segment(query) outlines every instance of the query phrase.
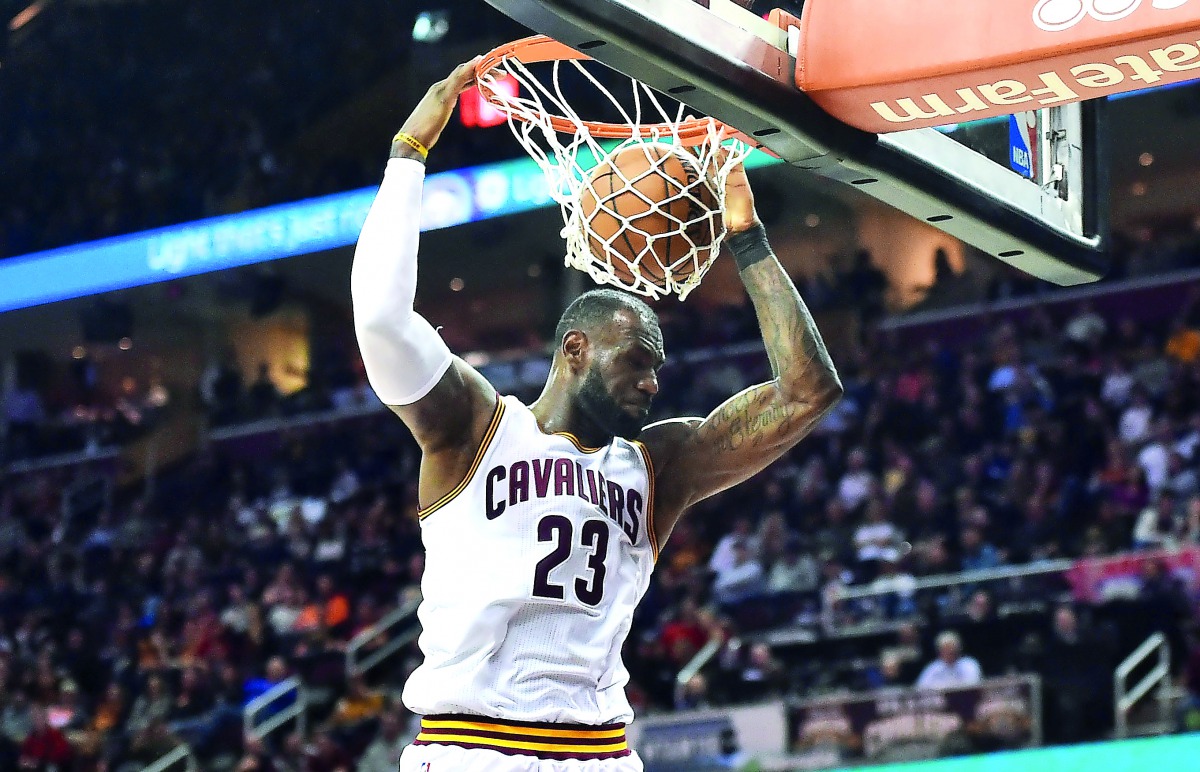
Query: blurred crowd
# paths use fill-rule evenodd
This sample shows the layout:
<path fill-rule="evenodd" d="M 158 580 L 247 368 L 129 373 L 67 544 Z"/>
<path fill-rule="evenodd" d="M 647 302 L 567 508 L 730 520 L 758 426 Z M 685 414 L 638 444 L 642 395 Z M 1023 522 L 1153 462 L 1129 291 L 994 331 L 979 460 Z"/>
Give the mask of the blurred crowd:
<path fill-rule="evenodd" d="M 248 5 L 228 0 L 200 3 L 168 0 L 152 3 L 60 3 L 40 5 L 32 18 L 9 35 L 1 74 L 6 109 L 0 112 L 0 166 L 6 170 L 6 184 L 0 192 L 0 258 L 378 183 L 379 156 L 402 113 L 362 115 L 378 143 L 344 143 L 316 154 L 303 150 L 303 134 L 335 110 L 355 110 L 351 103 L 417 57 L 424 67 L 451 68 L 454 49 L 412 41 L 416 6 L 375 0 L 333 6 L 313 0 Z M 451 42 L 483 49 L 526 33 L 496 10 L 463 0 L 448 0 L 441 5 L 451 13 Z M 459 166 L 512 157 L 517 150 L 504 128 L 472 132 L 451 125 L 436 163 Z"/>
<path fill-rule="evenodd" d="M 627 649 L 631 695 L 640 711 L 901 683 L 941 680 L 1035 669 L 1062 658 L 1054 641 L 1084 639 L 1099 658 L 1072 673 L 1096 676 L 1116 647 L 1103 625 L 1076 623 L 1074 605 L 1061 605 L 1041 649 L 980 650 L 979 626 L 1003 603 L 1064 598 L 1063 587 L 1029 582 L 1015 595 L 989 587 L 923 599 L 911 589 L 916 577 L 1039 561 L 1200 545 L 1200 290 L 1193 288 L 1169 325 L 1105 316 L 1084 302 L 1059 319 L 1044 309 L 994 321 L 986 338 L 959 345 L 871 330 L 837 357 L 847 396 L 808 440 L 757 479 L 701 504 L 676 528 L 637 616 Z M 133 769 L 181 742 L 248 769 L 339 769 L 375 742 L 400 742 L 413 728 L 394 697 L 419 654 L 412 645 L 365 681 L 346 677 L 346 641 L 419 593 L 422 561 L 415 511 L 416 448 L 400 422 L 371 415 L 269 432 L 215 444 L 155 480 L 153 492 L 125 491 L 108 507 L 77 512 L 60 495 L 82 468 L 9 476 L 0 488 L 0 749 L 4 761 L 69 754 L 82 768 Z M 731 393 L 767 376 L 754 321 L 745 308 L 696 315 L 685 306 L 671 306 L 661 315 L 669 352 L 656 414 L 704 414 Z M 864 622 L 892 625 L 897 639 L 845 669 L 790 662 L 754 632 L 799 625 L 827 637 Z M 241 736 L 243 704 L 292 675 L 300 675 L 317 697 L 309 737 L 286 731 L 275 745 Z M 1196 599 L 1167 571 L 1141 579 L 1156 621 L 1181 640 Z M 501 387 L 532 399 L 548 362 L 540 359 L 487 372 Z M 713 666 L 681 689 L 674 681 L 681 667 L 714 636 L 722 644 Z M 839 602 L 837 592 L 846 587 L 878 587 L 886 591 L 871 604 Z M 1100 730 L 1094 714 L 1064 709 L 1084 737 Z M 964 636 L 931 638 L 958 625 Z M 958 662 L 964 643 L 975 664 Z"/>
<path fill-rule="evenodd" d="M 408 58 L 412 17 L 403 5 L 375 0 L 334 7 L 310 0 L 286 4 L 245 4 L 224 0 L 197 4 L 174 1 L 150 3 L 48 5 L 10 40 L 3 71 L 6 109 L 0 115 L 0 131 L 7 139 L 0 153 L 7 180 L 0 197 L 0 257 L 365 185 L 378 174 L 375 162 L 367 172 L 348 161 L 300 164 L 288 144 L 303 127 Z"/>
<path fill-rule="evenodd" d="M 390 747 L 409 735 L 410 721 L 391 691 L 346 674 L 346 642 L 379 622 L 386 612 L 418 596 L 423 563 L 407 481 L 413 477 L 415 453 L 398 422 L 366 430 L 360 421 L 272 437 L 275 448 L 212 448 L 159 479 L 155 495 L 118 496 L 112 507 L 78 512 L 59 494 L 72 481 L 91 472 L 85 467 L 12 476 L 0 488 L 0 769 L 139 769 L 186 741 L 205 762 L 224 768 L 269 769 L 270 752 L 242 733 L 244 705 L 294 675 L 303 679 L 310 702 L 310 735 L 271 750 L 289 761 L 275 769 L 337 769 L 336 759 L 383 755 L 371 769 L 395 769 Z M 366 654 L 387 640 L 381 636 L 367 645 Z M 294 696 L 268 708 L 268 717 Z"/>

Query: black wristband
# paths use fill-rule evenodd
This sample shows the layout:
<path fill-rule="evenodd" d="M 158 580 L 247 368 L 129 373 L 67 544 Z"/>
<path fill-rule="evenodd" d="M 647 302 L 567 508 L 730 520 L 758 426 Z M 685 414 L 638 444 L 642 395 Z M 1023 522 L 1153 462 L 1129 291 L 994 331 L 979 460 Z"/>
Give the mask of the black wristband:
<path fill-rule="evenodd" d="M 766 228 L 759 223 L 749 229 L 729 235 L 726 240 L 740 272 L 761 261 L 774 256 L 767 239 Z"/>

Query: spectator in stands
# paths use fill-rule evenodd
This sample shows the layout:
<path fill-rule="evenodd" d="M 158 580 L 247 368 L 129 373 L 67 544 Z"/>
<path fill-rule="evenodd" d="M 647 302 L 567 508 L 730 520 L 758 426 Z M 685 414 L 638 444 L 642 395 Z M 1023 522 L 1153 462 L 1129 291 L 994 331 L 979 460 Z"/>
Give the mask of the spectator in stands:
<path fill-rule="evenodd" d="M 1074 610 L 1065 604 L 1055 610 L 1050 638 L 1044 646 L 1039 666 L 1043 679 L 1043 698 L 1047 707 L 1045 725 L 1049 742 L 1075 742 L 1094 738 L 1100 730 L 1110 709 L 1108 697 L 1111 693 L 1112 668 L 1106 661 L 1107 649 L 1105 643 L 1090 630 L 1082 629 Z"/>
<path fill-rule="evenodd" d="M 876 484 L 875 477 L 867 467 L 867 454 L 864 448 L 859 447 L 851 450 L 847 457 L 847 467 L 845 472 L 839 480 L 837 488 L 837 495 L 845 509 L 852 512 L 858 508 L 873 492 Z"/>
<path fill-rule="evenodd" d="M 973 658 L 963 654 L 961 639 L 955 631 L 943 631 L 936 639 L 938 658 L 928 664 L 917 679 L 916 687 L 924 689 L 937 689 L 978 684 L 982 678 L 981 665 Z"/>
<path fill-rule="evenodd" d="M 18 765 L 21 770 L 58 770 L 65 769 L 72 759 L 72 750 L 63 733 L 50 724 L 46 709 L 40 706 L 34 706 L 31 711 L 32 723 L 31 731 L 21 744 Z"/>
<path fill-rule="evenodd" d="M 1169 337 L 1165 347 L 1165 354 L 1180 363 L 1189 365 L 1195 363 L 1200 356 L 1200 329 L 1190 326 L 1185 319 L 1176 319 L 1172 325 Z"/>
<path fill-rule="evenodd" d="M 33 386 L 18 381 L 12 388 L 2 395 L 3 415 L 7 426 L 0 426 L 0 439 L 7 439 L 8 446 L 6 456 L 14 459 L 29 456 L 38 450 L 39 427 L 46 421 L 46 414 L 41 397 Z"/>
<path fill-rule="evenodd" d="M 174 700 L 162 675 L 154 674 L 147 680 L 145 689 L 134 702 L 126 723 L 126 729 L 132 733 L 140 732 L 147 729 L 155 722 L 162 722 L 166 721 L 172 710 Z"/>
<path fill-rule="evenodd" d="M 281 394 L 270 376 L 270 367 L 268 363 L 262 361 L 259 365 L 257 378 L 251 386 L 248 392 L 250 414 L 252 418 L 263 418 L 275 415 L 279 408 L 281 398 Z"/>
<path fill-rule="evenodd" d="M 125 691 L 117 681 L 113 681 L 108 686 L 103 697 L 95 707 L 86 731 L 81 734 L 80 740 L 81 752 L 94 759 L 105 752 L 122 725 L 128 705 Z"/>
<path fill-rule="evenodd" d="M 410 736 L 404 732 L 403 707 L 397 706 L 383 713 L 378 732 L 373 740 L 367 747 L 357 765 L 357 772 L 396 772 L 401 754 L 404 748 L 416 735 Z"/>
<path fill-rule="evenodd" d="M 1130 402 L 1135 382 L 1131 373 L 1123 357 L 1119 354 L 1113 354 L 1109 358 L 1101 389 L 1101 398 L 1111 407 L 1119 410 L 1125 408 Z"/>
<path fill-rule="evenodd" d="M 318 577 L 316 596 L 311 603 L 305 606 L 293 625 L 293 629 L 298 631 L 325 630 L 336 636 L 343 636 L 348 628 L 350 620 L 350 606 L 345 594 L 336 590 L 331 576 L 326 574 Z"/>
<path fill-rule="evenodd" d="M 1200 477 L 1195 469 L 1189 467 L 1183 455 L 1176 450 L 1172 450 L 1168 453 L 1167 460 L 1166 481 L 1164 487 L 1174 495 L 1177 501 L 1185 501 L 1200 492 Z"/>
<path fill-rule="evenodd" d="M 252 678 L 246 681 L 244 688 L 245 702 L 249 702 L 283 682 L 289 677 L 288 666 L 282 657 L 274 656 L 267 662 L 264 676 Z M 278 701 L 281 709 L 289 704 L 285 698 Z"/>
<path fill-rule="evenodd" d="M 731 604 L 748 597 L 760 594 L 766 589 L 765 576 L 762 565 L 754 555 L 748 541 L 738 541 L 733 548 L 734 559 L 732 566 L 718 574 L 713 584 L 713 593 L 720 604 Z"/>
<path fill-rule="evenodd" d="M 215 426 L 225 425 L 241 419 L 241 404 L 244 388 L 242 376 L 237 366 L 234 353 L 230 351 L 223 356 L 212 377 L 211 396 L 212 421 Z"/>
<path fill-rule="evenodd" d="M 709 640 L 710 632 L 705 626 L 701 619 L 699 606 L 693 598 L 687 596 L 679 605 L 677 614 L 663 625 L 660 634 L 662 649 L 676 669 L 683 668 Z"/>
<path fill-rule="evenodd" d="M 186 667 L 182 672 L 178 689 L 167 717 L 170 723 L 169 727 L 173 732 L 184 734 L 204 721 L 217 702 L 207 683 L 207 675 L 202 675 L 198 667 Z"/>
<path fill-rule="evenodd" d="M 697 710 L 711 707 L 708 691 L 708 681 L 702 673 L 697 672 L 684 684 L 676 689 L 675 710 Z"/>
<path fill-rule="evenodd" d="M 860 324 L 864 326 L 871 325 L 881 317 L 886 309 L 886 294 L 889 288 L 889 283 L 885 274 L 874 265 L 871 253 L 867 250 L 861 249 L 856 252 L 850 269 L 840 277 L 841 287 L 849 299 L 859 310 Z"/>
<path fill-rule="evenodd" d="M 1089 301 L 1083 301 L 1079 306 L 1077 313 L 1067 323 L 1064 330 L 1065 338 L 1084 351 L 1095 350 L 1107 333 L 1108 328 L 1105 319 L 1096 311 L 1093 303 Z"/>
<path fill-rule="evenodd" d="M 830 498 L 825 505 L 823 521 L 813 536 L 814 547 L 816 552 L 823 555 L 827 554 L 840 562 L 853 560 L 856 554 L 854 543 L 855 528 L 849 521 L 848 513 L 843 503 L 837 498 Z"/>
<path fill-rule="evenodd" d="M 343 746 L 326 730 L 317 730 L 313 741 L 305 750 L 306 772 L 352 772 L 354 766 L 353 761 Z"/>
<path fill-rule="evenodd" d="M 766 590 L 771 593 L 804 593 L 817 591 L 820 580 L 820 567 L 813 555 L 803 549 L 799 538 L 793 537 L 787 541 L 781 558 L 772 565 L 767 577 Z"/>
<path fill-rule="evenodd" d="M 337 460 L 335 477 L 329 492 L 328 497 L 331 504 L 341 504 L 351 499 L 361 488 L 361 482 L 358 475 L 344 456 Z"/>
<path fill-rule="evenodd" d="M 758 559 L 767 571 L 780 560 L 787 544 L 792 539 L 792 534 L 782 511 L 776 509 L 768 512 L 763 516 L 755 535 L 755 541 L 758 546 Z"/>
<path fill-rule="evenodd" d="M 1118 425 L 1118 437 L 1127 445 L 1133 446 L 1143 442 L 1149 435 L 1152 420 L 1154 416 L 1154 411 L 1148 392 L 1143 385 L 1135 384 L 1130 405 L 1121 413 Z"/>
<path fill-rule="evenodd" d="M 753 522 L 749 517 L 740 516 L 734 521 L 733 528 L 719 539 L 708 562 L 708 569 L 718 575 L 733 568 L 736 562 L 735 549 L 738 544 L 749 545 L 751 549 L 756 551 L 757 546 L 754 542 Z"/>
<path fill-rule="evenodd" d="M 1185 542 L 1190 545 L 1195 545 L 1200 544 L 1200 493 L 1190 497 L 1187 501 L 1185 512 L 1184 533 Z"/>
<path fill-rule="evenodd" d="M 1174 495 L 1170 491 L 1162 490 L 1152 505 L 1148 506 L 1139 514 L 1133 530 L 1132 539 L 1134 549 L 1158 549 L 1174 547 L 1178 542 L 1178 535 L 1182 529 L 1176 525 L 1176 503 Z"/>
<path fill-rule="evenodd" d="M 1144 472 L 1147 485 L 1152 494 L 1162 489 L 1168 481 L 1168 472 L 1170 447 L 1173 443 L 1170 420 L 1161 417 L 1153 426 L 1148 440 L 1137 454 L 1137 462 Z"/>
<path fill-rule="evenodd" d="M 868 669 L 866 676 L 866 687 L 871 690 L 887 688 L 906 688 L 911 681 L 903 677 L 903 661 L 899 653 L 892 651 L 887 651 L 881 655 L 878 666 Z"/>
<path fill-rule="evenodd" d="M 276 766 L 264 742 L 255 734 L 247 732 L 243 742 L 242 754 L 234 768 L 235 772 L 283 772 L 280 768 Z M 293 762 L 296 766 L 290 769 L 299 769 L 300 761 L 294 758 Z"/>
<path fill-rule="evenodd" d="M 781 696 L 787 689 L 786 674 L 781 664 L 773 655 L 769 646 L 762 642 L 756 642 L 749 647 L 744 665 L 740 671 L 736 693 L 742 701 L 752 701 Z"/>
<path fill-rule="evenodd" d="M 385 707 L 385 698 L 382 692 L 368 686 L 363 675 L 359 674 L 349 679 L 346 693 L 338 700 L 329 721 L 329 726 L 342 738 L 348 737 L 368 723 L 373 722 L 383 714 Z"/>
<path fill-rule="evenodd" d="M 881 497 L 873 496 L 866 503 L 863 523 L 854 531 L 854 539 L 858 564 L 867 579 L 873 576 L 881 563 L 894 562 L 899 558 L 899 545 L 902 540 L 902 535 L 897 527 L 890 521 L 887 503 Z"/>
<path fill-rule="evenodd" d="M 971 571 L 995 568 L 1003 563 L 1001 556 L 995 546 L 984 540 L 983 534 L 977 527 L 963 528 L 960 538 L 961 556 L 961 571 Z"/>
<path fill-rule="evenodd" d="M 0 708 L 0 734 L 13 744 L 19 746 L 33 730 L 33 714 L 34 710 L 27 691 L 23 688 L 14 685 L 0 695 L 3 702 Z"/>

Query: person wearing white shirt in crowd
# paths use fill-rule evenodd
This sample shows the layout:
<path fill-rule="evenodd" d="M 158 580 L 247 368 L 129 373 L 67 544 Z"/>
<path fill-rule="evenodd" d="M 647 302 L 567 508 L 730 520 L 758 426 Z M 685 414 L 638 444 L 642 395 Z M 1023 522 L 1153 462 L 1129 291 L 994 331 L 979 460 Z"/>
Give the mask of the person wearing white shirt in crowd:
<path fill-rule="evenodd" d="M 950 631 L 942 631 L 935 640 L 939 657 L 924 668 L 917 680 L 915 687 L 925 689 L 940 689 L 976 685 L 982 680 L 981 668 L 977 660 L 963 654 L 961 640 L 957 633 Z"/>
<path fill-rule="evenodd" d="M 838 495 L 847 509 L 853 511 L 871 494 L 875 484 L 874 475 L 866 468 L 867 460 L 866 451 L 862 448 L 855 448 L 848 454 L 847 461 L 848 468 L 841 478 L 838 484 Z"/>
<path fill-rule="evenodd" d="M 1118 424 L 1118 435 L 1123 442 L 1129 445 L 1134 445 L 1143 441 L 1148 437 L 1153 411 L 1144 388 L 1138 387 L 1133 390 L 1133 402 L 1121 415 Z"/>
<path fill-rule="evenodd" d="M 1176 516 L 1176 500 L 1170 491 L 1164 490 L 1159 493 L 1156 501 L 1142 510 L 1136 521 L 1132 536 L 1134 549 L 1166 549 L 1175 547 L 1178 543 Z"/>
<path fill-rule="evenodd" d="M 791 538 L 785 546 L 781 558 L 772 565 L 767 577 L 767 591 L 771 593 L 808 592 L 816 590 L 819 585 L 821 574 L 820 566 L 814 557 L 803 549 L 798 540 Z"/>
<path fill-rule="evenodd" d="M 740 543 L 748 545 L 753 552 L 757 552 L 756 545 L 752 532 L 753 525 L 751 520 L 747 517 L 740 517 L 735 520 L 733 530 L 722 537 L 718 542 L 708 564 L 709 570 L 718 575 L 732 568 L 735 563 L 735 546 Z"/>
<path fill-rule="evenodd" d="M 1145 473 L 1147 485 L 1152 492 L 1157 492 L 1165 486 L 1168 480 L 1168 468 L 1169 450 L 1172 439 L 1170 424 L 1166 419 L 1162 419 L 1155 423 L 1150 441 L 1145 444 L 1138 454 L 1137 461 Z"/>
<path fill-rule="evenodd" d="M 734 547 L 734 564 L 726 570 L 718 573 L 713 586 L 713 592 L 719 602 L 728 603 L 764 592 L 766 587 L 766 577 L 762 566 L 745 541 L 738 541 Z"/>
<path fill-rule="evenodd" d="M 1108 372 L 1103 381 L 1101 389 L 1101 396 L 1105 403 L 1115 408 L 1123 408 L 1129 403 L 1134 385 L 1134 378 L 1122 358 L 1114 355 L 1108 367 Z"/>
<path fill-rule="evenodd" d="M 1090 302 L 1085 301 L 1079 306 L 1079 311 L 1067 324 L 1065 330 L 1065 337 L 1076 343 L 1089 347 L 1098 344 L 1107 331 L 1107 323 Z"/>
<path fill-rule="evenodd" d="M 878 561 L 896 561 L 899 556 L 898 546 L 902 540 L 900 532 L 894 524 L 887 519 L 887 506 L 881 498 L 875 498 L 867 503 L 864 522 L 855 530 L 854 538 L 858 561 L 863 564 Z"/>

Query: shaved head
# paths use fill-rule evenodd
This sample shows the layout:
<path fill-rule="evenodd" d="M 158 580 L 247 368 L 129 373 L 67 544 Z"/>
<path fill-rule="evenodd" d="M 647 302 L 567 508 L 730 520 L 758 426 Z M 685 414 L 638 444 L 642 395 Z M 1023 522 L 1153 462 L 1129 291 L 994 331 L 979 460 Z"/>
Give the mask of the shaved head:
<path fill-rule="evenodd" d="M 564 337 L 569 330 L 578 330 L 589 334 L 612 322 L 614 314 L 622 310 L 626 310 L 634 314 L 646 329 L 654 329 L 658 327 L 657 315 L 644 301 L 632 295 L 613 289 L 597 289 L 586 292 L 575 299 L 563 312 L 555 331 L 556 345 L 561 345 Z"/>

